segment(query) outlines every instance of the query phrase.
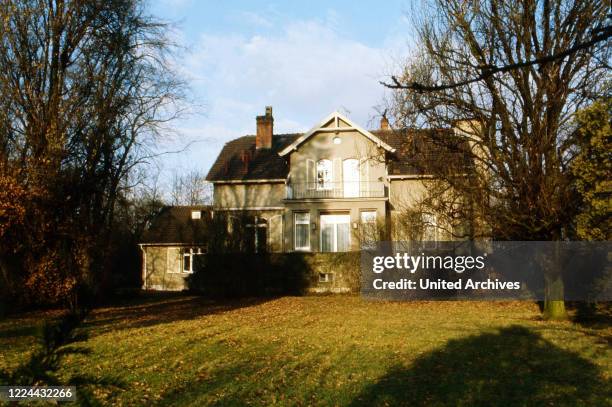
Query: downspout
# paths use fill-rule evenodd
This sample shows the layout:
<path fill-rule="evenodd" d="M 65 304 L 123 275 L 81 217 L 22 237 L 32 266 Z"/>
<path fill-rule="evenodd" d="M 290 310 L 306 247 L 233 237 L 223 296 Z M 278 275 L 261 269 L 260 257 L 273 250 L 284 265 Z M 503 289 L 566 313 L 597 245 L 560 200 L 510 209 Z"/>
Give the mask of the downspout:
<path fill-rule="evenodd" d="M 146 255 L 146 251 L 143 246 L 143 244 L 139 244 L 139 246 L 143 254 L 142 275 L 143 280 L 143 284 L 142 289 L 146 290 L 147 288 L 147 270 Z"/>

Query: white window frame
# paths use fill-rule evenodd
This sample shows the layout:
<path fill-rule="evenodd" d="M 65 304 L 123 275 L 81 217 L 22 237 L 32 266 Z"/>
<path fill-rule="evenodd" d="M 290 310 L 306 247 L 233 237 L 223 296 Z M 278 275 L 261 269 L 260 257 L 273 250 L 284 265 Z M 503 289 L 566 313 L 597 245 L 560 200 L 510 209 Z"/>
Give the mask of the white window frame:
<path fill-rule="evenodd" d="M 293 224 L 294 232 L 294 251 L 310 251 L 311 247 L 310 220 L 310 212 L 294 212 L 294 220 Z M 307 235 L 306 241 L 308 246 L 297 247 L 297 226 L 298 224 L 302 225 L 306 225 Z M 307 219 L 298 221 L 298 216 L 305 215 Z"/>
<path fill-rule="evenodd" d="M 363 224 L 370 223 L 374 223 L 374 225 L 377 221 L 377 211 L 375 210 L 362 210 L 361 213 L 361 221 Z M 373 214 L 373 216 L 371 220 L 367 219 L 367 217 L 365 216 L 363 216 L 367 214 L 369 215 Z"/>
<path fill-rule="evenodd" d="M 361 236 L 363 240 L 361 243 L 363 248 L 364 243 L 369 245 L 370 244 L 374 244 L 374 242 L 378 240 L 377 236 L 378 232 L 377 221 L 377 210 L 362 210 L 360 213 L 360 219 L 362 228 L 362 232 Z M 373 225 L 374 229 L 374 236 L 366 236 L 367 230 L 366 225 Z M 370 241 L 365 239 L 371 238 L 369 237 L 374 237 L 374 241 Z"/>
<path fill-rule="evenodd" d="M 260 217 L 256 215 L 251 222 L 246 225 L 246 230 L 248 234 L 252 230 L 253 234 L 254 252 L 257 253 L 261 253 L 258 248 L 260 244 L 258 234 L 260 228 L 266 229 L 266 237 L 264 249 L 263 253 L 268 250 L 269 239 L 268 232 L 269 232 L 268 227 L 268 220 L 264 218 Z"/>
<path fill-rule="evenodd" d="M 342 161 L 342 172 L 343 176 L 341 182 L 342 182 L 343 196 L 346 198 L 359 198 L 361 195 L 361 172 L 360 161 L 355 158 L 347 158 Z M 354 164 L 353 174 L 347 174 L 347 167 L 349 163 Z M 347 181 L 348 178 L 356 176 L 356 180 Z"/>
<path fill-rule="evenodd" d="M 198 247 L 190 247 L 188 248 L 183 248 L 180 253 L 181 255 L 179 263 L 179 272 L 185 274 L 193 274 L 194 260 L 195 256 L 203 254 L 202 249 Z M 190 257 L 190 266 L 189 270 L 185 270 L 184 265 L 185 257 Z"/>
<path fill-rule="evenodd" d="M 322 159 L 317 161 L 315 171 L 316 181 L 316 190 L 331 190 L 333 186 L 333 161 L 329 159 Z M 326 171 L 322 177 L 319 176 L 320 166 L 322 166 L 324 163 L 327 168 L 322 168 L 322 171 Z M 319 181 L 322 180 L 322 182 Z"/>
<path fill-rule="evenodd" d="M 181 272 L 184 273 L 189 273 L 189 274 L 193 273 L 193 255 L 190 250 L 189 252 L 183 251 L 181 255 Z M 189 257 L 189 270 L 185 270 L 185 259 Z"/>
<path fill-rule="evenodd" d="M 426 242 L 423 247 L 426 248 L 436 248 L 438 240 L 438 223 L 436 214 L 426 213 L 422 213 L 423 227 L 423 235 L 421 241 Z M 427 234 L 431 233 L 433 235 L 433 239 L 429 239 L 427 235 Z"/>
<path fill-rule="evenodd" d="M 323 221 L 324 217 L 340 217 L 344 218 L 348 217 L 348 232 L 347 247 L 349 252 L 351 248 L 351 223 L 350 214 L 342 213 L 327 213 L 320 215 L 319 224 L 319 247 L 321 252 L 323 252 Z M 330 252 L 338 252 L 338 224 L 345 224 L 336 221 L 328 223 L 334 225 L 333 231 L 334 229 L 333 238 L 333 248 Z"/>
<path fill-rule="evenodd" d="M 333 282 L 335 277 L 334 274 L 335 273 L 327 272 L 320 272 L 319 275 L 319 282 L 322 283 L 328 283 Z"/>
<path fill-rule="evenodd" d="M 369 158 L 364 158 L 359 161 L 359 176 L 360 174 L 359 191 L 360 197 L 370 197 L 371 192 L 370 189 L 370 167 Z"/>

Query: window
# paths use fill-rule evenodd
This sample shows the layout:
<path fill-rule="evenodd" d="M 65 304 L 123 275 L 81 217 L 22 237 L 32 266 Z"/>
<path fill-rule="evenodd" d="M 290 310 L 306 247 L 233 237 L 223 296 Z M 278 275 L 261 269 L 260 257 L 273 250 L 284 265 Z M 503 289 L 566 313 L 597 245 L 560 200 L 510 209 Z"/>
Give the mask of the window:
<path fill-rule="evenodd" d="M 319 282 L 325 283 L 330 282 L 332 282 L 334 279 L 334 274 L 332 273 L 319 273 Z"/>
<path fill-rule="evenodd" d="M 343 161 L 343 181 L 344 197 L 359 197 L 360 191 L 360 178 L 359 161 L 356 159 L 347 159 Z"/>
<path fill-rule="evenodd" d="M 362 223 L 367 224 L 376 223 L 376 215 L 377 217 L 376 211 L 362 211 L 361 214 L 361 219 Z"/>
<path fill-rule="evenodd" d="M 183 272 L 188 273 L 192 273 L 193 271 L 192 255 L 190 252 L 187 252 L 183 253 Z"/>
<path fill-rule="evenodd" d="M 256 233 L 255 252 L 258 253 L 263 253 L 267 252 L 267 233 L 268 231 L 267 226 L 267 222 L 258 224 L 256 229 Z"/>
<path fill-rule="evenodd" d="M 195 220 L 197 219 L 201 219 L 201 211 L 191 211 L 191 218 Z"/>
<path fill-rule="evenodd" d="M 332 164 L 331 160 L 324 159 L 317 162 L 317 178 L 316 176 L 317 184 L 317 190 L 328 190 L 332 188 Z"/>
<path fill-rule="evenodd" d="M 196 268 L 194 264 L 196 260 L 196 256 L 203 254 L 202 249 L 200 248 L 184 248 L 182 252 L 182 264 L 181 271 L 184 273 L 193 273 Z"/>
<path fill-rule="evenodd" d="M 294 228 L 295 235 L 294 238 L 294 244 L 295 250 L 307 251 L 310 250 L 310 214 L 306 212 L 307 213 L 295 213 L 294 216 L 295 223 Z"/>
<path fill-rule="evenodd" d="M 435 248 L 437 244 L 438 233 L 437 219 L 435 215 L 431 214 L 424 213 L 422 216 L 423 224 L 423 230 L 422 241 L 424 241 L 424 248 Z"/>
<path fill-rule="evenodd" d="M 265 253 L 267 250 L 267 229 L 268 227 L 267 220 L 258 216 L 248 217 L 243 221 L 246 221 L 246 230 L 244 235 L 245 239 L 245 248 L 248 252 L 261 253 Z"/>
<path fill-rule="evenodd" d="M 369 197 L 373 196 L 370 187 L 370 178 L 369 180 L 370 172 L 370 163 L 368 158 L 360 160 L 359 167 L 360 179 L 361 181 L 359 185 L 359 192 L 361 197 Z"/>
<path fill-rule="evenodd" d="M 350 247 L 350 215 L 346 214 L 328 214 L 320 216 L 321 230 L 321 252 L 341 252 L 348 251 Z"/>
<path fill-rule="evenodd" d="M 362 246 L 370 246 L 374 244 L 378 241 L 377 230 L 377 217 L 376 211 L 361 211 L 362 235 Z"/>

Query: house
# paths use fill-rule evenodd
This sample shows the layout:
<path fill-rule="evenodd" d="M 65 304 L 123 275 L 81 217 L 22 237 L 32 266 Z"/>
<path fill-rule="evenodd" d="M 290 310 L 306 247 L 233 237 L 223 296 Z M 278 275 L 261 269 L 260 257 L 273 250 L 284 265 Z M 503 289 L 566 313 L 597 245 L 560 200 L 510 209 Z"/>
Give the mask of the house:
<path fill-rule="evenodd" d="M 145 231 L 139 245 L 142 253 L 142 288 L 149 290 L 164 290 L 169 291 L 182 290 L 187 287 L 186 278 L 192 274 L 200 256 L 206 253 L 208 236 L 205 227 L 212 215 L 211 206 L 169 206 L 163 208 Z"/>
<path fill-rule="evenodd" d="M 367 130 L 340 113 L 334 111 L 305 133 L 274 134 L 272 107 L 266 107 L 265 115 L 256 117 L 256 134 L 235 139 L 225 145 L 206 178 L 214 185 L 213 211 L 229 213 L 237 212 L 250 214 L 257 227 L 247 233 L 257 233 L 259 243 L 265 238 L 265 249 L 274 252 L 338 252 L 358 250 L 365 240 L 393 239 L 401 235 L 393 227 L 394 219 L 404 209 L 418 202 L 425 192 L 430 175 L 427 170 L 431 165 L 467 166 L 462 149 L 467 145 L 460 139 L 455 149 L 434 145 L 427 133 L 435 132 L 438 137 L 457 138 L 460 129 L 392 130 L 387 119 L 382 117 L 379 130 Z M 423 240 L 439 240 L 448 239 L 436 225 L 435 216 L 430 214 L 427 223 L 430 227 Z"/>
<path fill-rule="evenodd" d="M 206 252 L 207 236 L 201 235 L 202 226 L 209 219 L 222 220 L 234 239 L 242 242 L 235 251 L 278 253 L 312 253 L 307 262 L 320 283 L 336 291 L 346 290 L 340 279 L 334 280 L 334 273 L 317 254 L 358 251 L 362 245 L 379 240 L 406 240 L 406 224 L 401 221 L 402 211 L 415 205 L 426 194 L 432 166 L 441 165 L 460 172 L 468 164 L 465 159 L 466 137 L 462 137 L 460 129 L 411 129 L 393 130 L 384 116 L 377 130 L 367 130 L 336 111 L 330 114 L 305 133 L 275 134 L 272 107 L 266 107 L 265 114 L 256 117 L 256 134 L 244 136 L 226 143 L 207 175 L 207 180 L 213 184 L 213 207 L 169 207 L 162 212 L 147 233 L 141 247 L 143 251 L 143 289 L 183 289 L 200 255 Z M 451 237 L 439 226 L 435 214 L 423 214 L 426 226 L 420 240 L 447 240 Z M 444 143 L 444 148 L 432 142 L 436 137 L 458 141 L 453 149 L 453 143 Z"/>

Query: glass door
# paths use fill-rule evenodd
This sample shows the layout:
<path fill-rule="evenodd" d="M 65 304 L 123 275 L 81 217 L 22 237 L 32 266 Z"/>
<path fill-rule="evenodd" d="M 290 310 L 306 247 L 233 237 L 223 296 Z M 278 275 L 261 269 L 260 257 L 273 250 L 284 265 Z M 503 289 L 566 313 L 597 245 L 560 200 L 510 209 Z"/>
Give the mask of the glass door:
<path fill-rule="evenodd" d="M 359 197 L 360 180 L 359 161 L 355 159 L 348 159 L 343 161 L 343 181 L 344 197 Z"/>
<path fill-rule="evenodd" d="M 320 228 L 321 232 L 320 243 L 322 252 L 341 252 L 348 251 L 350 247 L 350 215 L 346 214 L 326 214 L 320 216 Z"/>

